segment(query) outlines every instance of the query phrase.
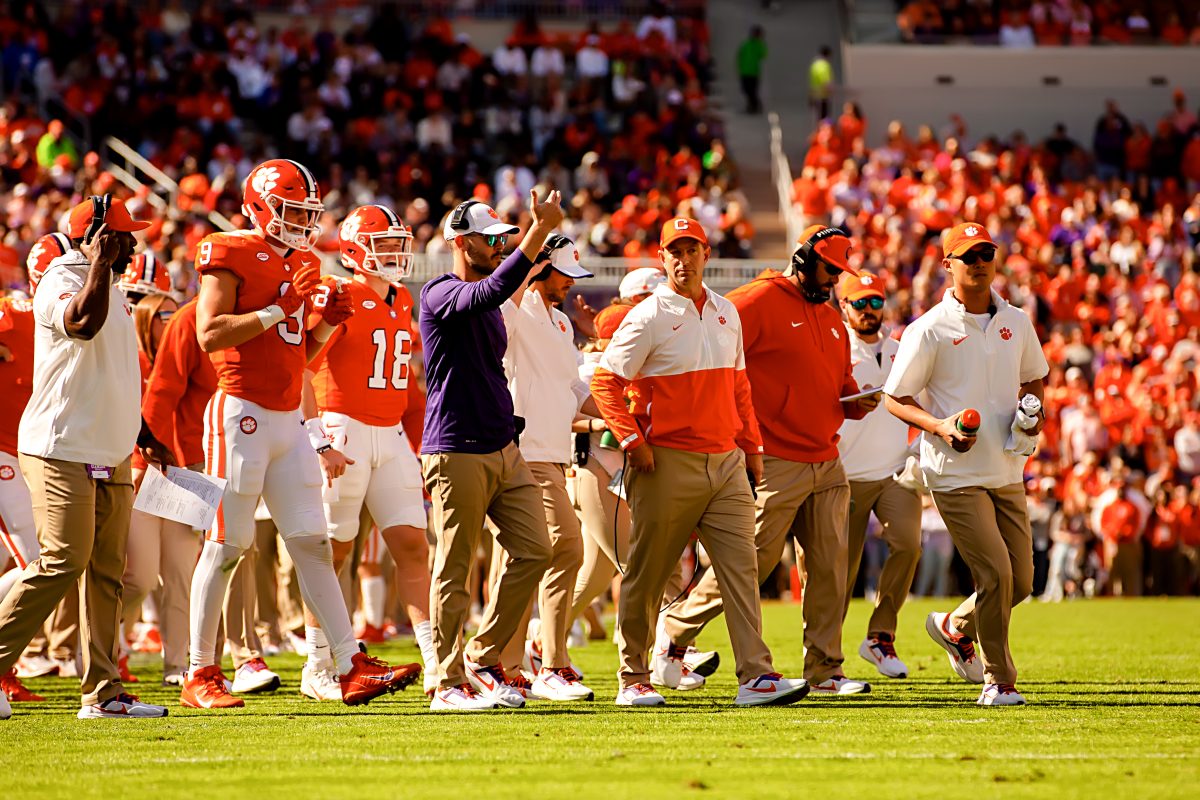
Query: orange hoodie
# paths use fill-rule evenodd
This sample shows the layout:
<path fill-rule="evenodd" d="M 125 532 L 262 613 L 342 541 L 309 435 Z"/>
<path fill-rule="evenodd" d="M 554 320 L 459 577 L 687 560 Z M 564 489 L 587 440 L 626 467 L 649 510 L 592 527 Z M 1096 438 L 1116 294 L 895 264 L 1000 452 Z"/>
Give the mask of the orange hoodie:
<path fill-rule="evenodd" d="M 732 291 L 727 297 L 737 308 L 742 320 L 746 370 L 752 388 L 754 409 L 762 434 L 765 454 L 795 462 L 818 463 L 838 458 L 838 431 L 845 418 L 860 419 L 866 415 L 853 403 L 842 404 L 838 398 L 860 391 L 852 373 L 849 338 L 840 316 L 830 305 L 807 302 L 800 290 L 778 272 L 771 272 Z"/>

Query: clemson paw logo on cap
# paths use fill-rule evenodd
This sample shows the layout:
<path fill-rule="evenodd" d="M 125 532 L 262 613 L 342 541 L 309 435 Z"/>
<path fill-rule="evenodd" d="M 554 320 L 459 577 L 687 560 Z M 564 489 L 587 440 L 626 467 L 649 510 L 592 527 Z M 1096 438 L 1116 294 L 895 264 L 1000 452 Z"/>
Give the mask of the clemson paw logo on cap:
<path fill-rule="evenodd" d="M 280 176 L 276 167 L 267 167 L 256 172 L 253 177 L 251 185 L 255 191 L 261 194 L 271 191 L 277 184 Z"/>
<path fill-rule="evenodd" d="M 493 218 L 498 220 L 499 216 L 497 212 L 492 208 L 488 208 L 487 211 L 488 215 Z"/>
<path fill-rule="evenodd" d="M 257 429 L 257 422 L 252 416 L 243 416 L 239 423 L 240 430 L 244 433 L 248 434 L 253 434 Z"/>
<path fill-rule="evenodd" d="M 871 286 L 873 283 L 873 277 L 869 276 L 862 276 L 860 279 L 860 283 L 865 286 Z"/>
<path fill-rule="evenodd" d="M 342 224 L 340 231 L 341 238 L 345 240 L 353 240 L 357 235 L 362 223 L 362 218 L 356 212 L 346 219 Z"/>
<path fill-rule="evenodd" d="M 0 466 L 0 480 L 5 481 L 9 481 L 15 479 L 15 471 L 10 465 Z"/>
<path fill-rule="evenodd" d="M 975 226 L 969 226 L 964 229 L 964 234 L 970 237 L 973 237 L 979 234 L 979 228 Z"/>

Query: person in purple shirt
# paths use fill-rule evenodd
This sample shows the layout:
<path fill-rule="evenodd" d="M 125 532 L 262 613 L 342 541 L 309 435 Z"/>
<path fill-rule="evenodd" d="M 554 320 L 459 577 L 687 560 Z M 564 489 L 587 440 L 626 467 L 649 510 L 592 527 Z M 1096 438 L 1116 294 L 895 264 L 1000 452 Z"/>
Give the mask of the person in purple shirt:
<path fill-rule="evenodd" d="M 552 191 L 542 203 L 534 190 L 531 194 L 532 224 L 517 250 L 501 261 L 507 237 L 520 229 L 504 223 L 489 205 L 473 199 L 460 204 L 445 221 L 444 235 L 453 252 L 454 270 L 429 282 L 420 293 L 419 324 L 424 345 L 427 400 L 422 456 L 425 486 L 432 499 L 436 549 L 432 580 L 431 622 L 439 666 L 439 685 L 431 702 L 431 710 L 471 710 L 524 706 L 524 694 L 509 685 L 500 661 L 502 651 L 516 631 L 553 556 L 539 486 L 515 445 L 516 426 L 502 361 L 508 343 L 500 306 L 524 288 L 538 253 L 547 238 L 564 218 L 559 191 Z M 498 529 L 497 543 L 509 556 L 497 580 L 477 635 L 463 648 L 461 632 L 469 611 L 470 598 L 467 581 L 487 515 Z"/>

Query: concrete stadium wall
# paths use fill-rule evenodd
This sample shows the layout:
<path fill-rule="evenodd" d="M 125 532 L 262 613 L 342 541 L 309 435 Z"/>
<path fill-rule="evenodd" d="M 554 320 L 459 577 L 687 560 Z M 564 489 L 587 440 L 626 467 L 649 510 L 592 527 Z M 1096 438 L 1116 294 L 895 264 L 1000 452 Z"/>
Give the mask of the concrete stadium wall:
<path fill-rule="evenodd" d="M 1035 140 L 1050 134 L 1055 124 L 1062 121 L 1073 138 L 1090 147 L 1092 132 L 1106 99 L 1115 99 L 1131 121 L 1143 121 L 1151 128 L 1171 107 L 1172 92 L 1178 87 L 1187 93 L 1190 108 L 1195 111 L 1200 100 L 1200 48 L 1117 47 L 1008 49 L 995 47 L 846 44 L 843 49 L 843 98 L 859 102 L 869 120 L 868 145 L 880 145 L 889 120 L 900 119 L 912 136 L 920 123 L 932 124 L 936 131 L 947 125 L 952 112 L 964 116 L 972 141 L 988 134 L 1007 135 L 1018 128 Z"/>

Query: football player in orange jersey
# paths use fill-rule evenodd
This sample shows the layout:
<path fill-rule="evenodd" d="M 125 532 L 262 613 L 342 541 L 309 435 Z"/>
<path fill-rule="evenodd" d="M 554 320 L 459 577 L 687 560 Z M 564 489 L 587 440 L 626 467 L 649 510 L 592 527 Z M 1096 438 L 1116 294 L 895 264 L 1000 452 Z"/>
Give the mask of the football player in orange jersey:
<path fill-rule="evenodd" d="M 4 598 L 25 567 L 39 556 L 39 547 L 34 524 L 31 495 L 19 467 L 17 456 L 17 426 L 31 393 L 34 355 L 34 321 L 32 301 L 6 297 L 0 299 L 0 395 L 5 401 L 5 411 L 0 416 L 0 546 L 0 566 L 11 556 L 13 567 L 0 575 L 0 601 Z M 44 235 L 31 249 L 27 261 L 32 293 L 49 262 L 71 250 L 70 241 L 64 233 Z M 45 699 L 22 686 L 15 667 L 0 677 L 0 689 L 10 701 L 40 701 Z"/>
<path fill-rule="evenodd" d="M 429 620 L 430 572 L 420 465 L 400 424 L 407 406 L 410 375 L 412 297 L 399 281 L 410 273 L 412 235 L 392 210 L 375 204 L 356 208 L 338 228 L 342 265 L 355 274 L 349 283 L 327 276 L 314 298 L 310 327 L 320 324 L 319 312 L 339 286 L 352 301 L 354 313 L 332 337 L 307 374 L 311 379 L 301 407 L 307 426 L 321 433 L 314 438 L 326 478 L 325 511 L 337 570 L 350 553 L 360 529 L 360 512 L 365 504 L 397 566 L 398 586 L 425 663 L 425 691 L 436 689 L 437 663 Z M 310 654 L 303 672 L 301 692 L 315 699 L 340 699 L 339 687 L 330 670 L 329 651 L 321 631 L 310 619 L 305 622 Z"/>
<path fill-rule="evenodd" d="M 305 327 L 305 300 L 320 284 L 319 262 L 310 251 L 320 232 L 316 222 L 323 210 L 317 182 L 306 168 L 291 160 L 273 159 L 256 166 L 245 181 L 243 212 L 255 223 L 252 231 L 212 234 L 199 243 L 196 265 L 201 284 L 197 307 L 197 337 L 202 349 L 209 353 L 218 377 L 218 389 L 208 404 L 205 429 L 206 472 L 227 480 L 223 497 L 194 574 L 191 595 L 191 668 L 181 694 L 182 705 L 200 708 L 242 707 L 243 701 L 230 695 L 222 680 L 214 643 L 231 570 L 255 539 L 254 512 L 260 497 L 265 501 L 295 565 L 305 603 L 327 633 L 345 704 L 356 705 L 409 684 L 420 674 L 419 664 L 393 668 L 358 651 L 336 574 L 321 499 L 321 468 L 299 416 L 304 367 L 353 310 L 346 292 L 332 291 L 319 311 L 320 321 L 310 333 Z"/>

